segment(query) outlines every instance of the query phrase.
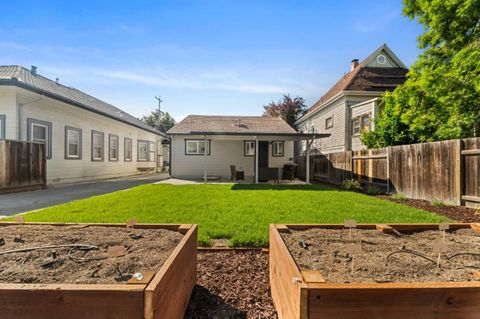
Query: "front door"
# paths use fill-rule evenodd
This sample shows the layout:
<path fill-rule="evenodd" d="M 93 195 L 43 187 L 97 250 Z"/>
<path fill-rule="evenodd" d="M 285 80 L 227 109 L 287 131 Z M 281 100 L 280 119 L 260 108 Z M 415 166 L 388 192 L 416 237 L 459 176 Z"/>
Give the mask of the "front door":
<path fill-rule="evenodd" d="M 258 167 L 261 168 L 268 167 L 268 158 L 269 142 L 267 141 L 259 141 L 259 146 L 258 163 Z"/>

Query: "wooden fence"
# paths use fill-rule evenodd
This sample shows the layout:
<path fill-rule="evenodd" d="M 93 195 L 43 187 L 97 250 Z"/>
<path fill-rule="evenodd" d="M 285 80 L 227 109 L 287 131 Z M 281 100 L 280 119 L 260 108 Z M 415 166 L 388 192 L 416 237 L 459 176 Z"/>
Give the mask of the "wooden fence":
<path fill-rule="evenodd" d="M 45 145 L 36 143 L 7 140 L 0 140 L 0 193 L 12 192 L 26 190 L 42 188 L 46 187 L 46 162 Z"/>
<path fill-rule="evenodd" d="M 374 184 L 389 192 L 398 192 L 409 198 L 432 200 L 436 200 L 468 206 L 480 206 L 480 138 L 469 138 L 471 139 L 455 140 L 397 146 L 378 149 L 334 153 L 322 155 L 312 155 L 310 159 L 311 178 L 339 185 L 346 179 L 352 178 L 357 179 L 366 184 Z M 305 177 L 305 156 L 300 156 L 298 160 L 298 173 L 299 177 Z"/>

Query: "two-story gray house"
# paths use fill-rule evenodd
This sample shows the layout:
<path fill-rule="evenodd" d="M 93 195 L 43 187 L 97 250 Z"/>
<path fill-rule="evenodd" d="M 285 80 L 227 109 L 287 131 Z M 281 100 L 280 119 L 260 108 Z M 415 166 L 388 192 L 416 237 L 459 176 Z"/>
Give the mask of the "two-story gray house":
<path fill-rule="evenodd" d="M 315 141 L 312 146 L 313 151 L 319 151 L 323 154 L 328 153 L 362 149 L 365 145 L 361 144 L 360 135 L 362 131 L 373 130 L 374 119 L 380 108 L 381 97 L 384 92 L 393 90 L 399 85 L 404 83 L 408 69 L 386 44 L 384 44 L 361 62 L 357 59 L 352 60 L 350 71 L 341 77 L 295 124 L 299 131 L 313 133 L 317 132 L 330 134 L 330 136 Z M 300 146 L 300 153 L 305 152 L 306 145 L 304 141 Z"/>

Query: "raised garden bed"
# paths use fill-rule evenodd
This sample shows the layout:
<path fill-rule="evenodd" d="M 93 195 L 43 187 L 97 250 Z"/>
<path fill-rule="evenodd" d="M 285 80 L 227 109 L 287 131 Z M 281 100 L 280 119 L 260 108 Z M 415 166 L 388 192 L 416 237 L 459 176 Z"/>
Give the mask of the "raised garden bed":
<path fill-rule="evenodd" d="M 279 318 L 287 319 L 307 318 L 364 319 L 388 318 L 392 319 L 409 318 L 480 318 L 480 224 L 450 224 L 444 238 L 438 224 L 391 224 L 387 225 L 363 224 L 350 231 L 342 225 L 270 225 L 270 281 L 272 296 Z M 438 251 L 442 251 L 438 268 Z"/>
<path fill-rule="evenodd" d="M 0 228 L 0 319 L 35 318 L 39 319 L 54 318 L 152 318 L 183 318 L 191 293 L 196 281 L 197 233 L 197 225 L 151 224 L 136 224 L 128 229 L 125 224 L 80 224 L 14 223 L 2 222 Z"/>

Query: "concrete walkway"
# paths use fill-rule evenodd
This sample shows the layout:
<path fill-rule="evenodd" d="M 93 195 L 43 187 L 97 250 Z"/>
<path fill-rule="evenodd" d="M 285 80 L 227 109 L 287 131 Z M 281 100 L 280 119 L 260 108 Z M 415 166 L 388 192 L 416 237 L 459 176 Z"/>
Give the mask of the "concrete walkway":
<path fill-rule="evenodd" d="M 0 195 L 0 216 L 10 216 L 15 214 L 43 208 L 76 200 L 126 189 L 134 187 L 139 185 L 157 182 L 168 178 L 168 174 L 159 174 L 161 175 L 138 176 L 93 182 L 89 182 L 66 185 L 53 186 L 43 190 Z"/>

